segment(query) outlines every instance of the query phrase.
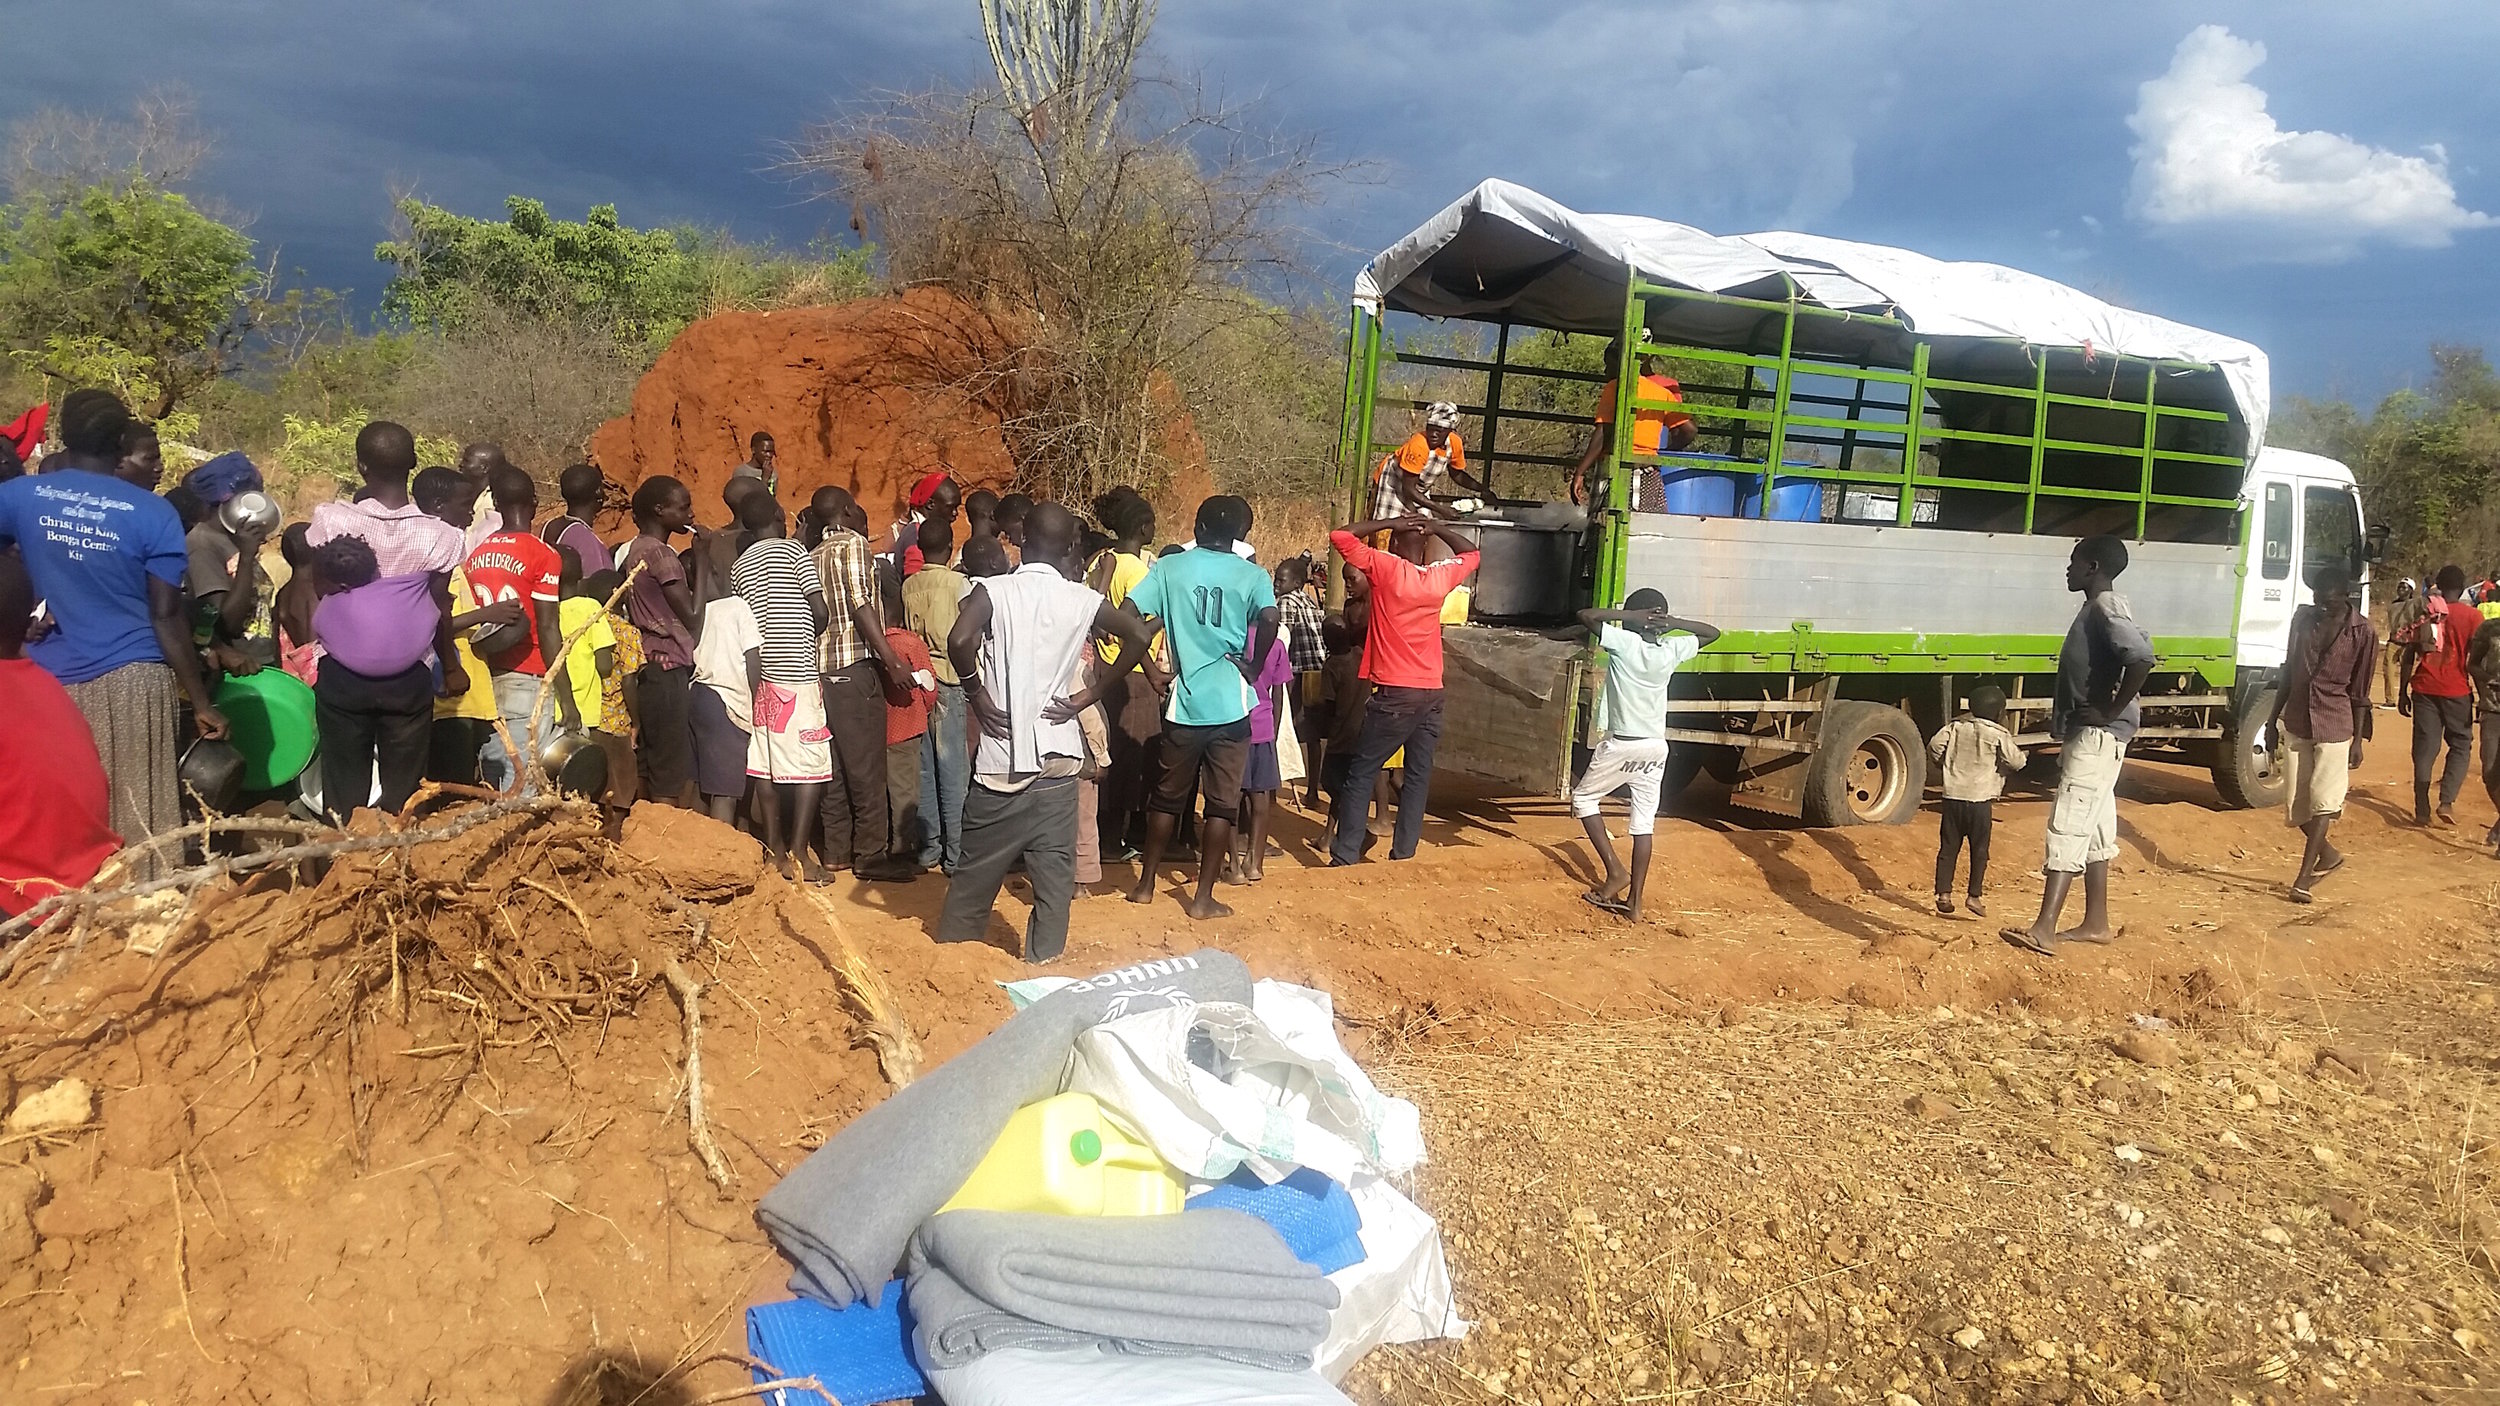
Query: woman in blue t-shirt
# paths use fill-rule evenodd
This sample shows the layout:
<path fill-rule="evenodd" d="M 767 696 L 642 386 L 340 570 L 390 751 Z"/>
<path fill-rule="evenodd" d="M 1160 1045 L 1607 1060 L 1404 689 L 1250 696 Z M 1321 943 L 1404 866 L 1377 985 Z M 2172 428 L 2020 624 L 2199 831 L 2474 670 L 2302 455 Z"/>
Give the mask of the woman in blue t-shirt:
<path fill-rule="evenodd" d="M 171 830 L 182 824 L 177 782 L 176 687 L 189 699 L 200 736 L 221 739 L 228 725 L 211 700 L 191 630 L 183 587 L 187 553 L 179 515 L 153 491 L 161 469 L 155 433 L 110 392 L 81 389 L 63 400 L 58 424 L 64 447 L 39 475 L 0 482 L 0 544 L 16 544 L 42 605 L 37 609 L 48 631 L 26 652 L 64 685 L 91 730 L 109 782 L 112 828 L 126 843 Z M 132 877 L 151 878 L 168 856 L 151 855 Z"/>

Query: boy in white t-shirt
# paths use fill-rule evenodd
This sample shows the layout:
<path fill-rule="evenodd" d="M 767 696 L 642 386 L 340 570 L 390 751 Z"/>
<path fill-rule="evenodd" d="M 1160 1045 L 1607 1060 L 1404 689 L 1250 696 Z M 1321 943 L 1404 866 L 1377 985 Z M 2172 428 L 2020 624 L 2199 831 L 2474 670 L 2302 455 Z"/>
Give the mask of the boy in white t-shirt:
<path fill-rule="evenodd" d="M 1668 746 L 1664 736 L 1668 687 L 1675 670 L 1720 636 L 1717 627 L 1672 615 L 1661 592 L 1646 588 L 1630 593 L 1620 611 L 1583 610 L 1578 618 L 1608 656 L 1601 717 L 1603 736 L 1572 793 L 1571 804 L 1605 870 L 1601 882 L 1582 897 L 1597 908 L 1639 921 Z M 1631 864 L 1628 872 L 1619 862 L 1599 813 L 1601 799 L 1620 787 L 1630 789 Z"/>

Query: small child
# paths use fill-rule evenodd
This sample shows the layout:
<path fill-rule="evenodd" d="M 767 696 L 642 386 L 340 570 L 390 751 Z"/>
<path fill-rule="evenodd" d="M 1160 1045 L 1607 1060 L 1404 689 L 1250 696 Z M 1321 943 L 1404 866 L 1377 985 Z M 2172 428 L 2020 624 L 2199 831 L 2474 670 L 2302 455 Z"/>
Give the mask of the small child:
<path fill-rule="evenodd" d="M 616 644 L 600 600 L 591 599 L 584 591 L 580 557 L 569 547 L 557 547 L 560 565 L 558 629 L 572 644 L 563 661 L 550 667 L 550 676 L 561 673 L 561 680 L 550 678 L 551 686 L 560 687 L 553 709 L 555 726 L 564 731 L 590 733 L 602 719 L 601 702 L 603 680 L 615 670 Z"/>
<path fill-rule="evenodd" d="M 600 714 L 591 731 L 607 755 L 609 764 L 609 806 L 629 811 L 640 789 L 635 748 L 635 717 L 639 707 L 638 676 L 647 659 L 641 632 L 623 615 L 621 597 L 616 607 L 606 610 L 605 621 L 614 642 L 613 668 L 602 677 Z M 585 598 L 604 604 L 616 595 L 623 582 L 623 574 L 612 568 L 587 575 L 580 586 Z"/>
<path fill-rule="evenodd" d="M 1990 843 L 1993 801 L 2002 794 L 2005 777 L 2022 769 L 2026 756 L 2001 721 L 2007 700 L 2002 688 L 1983 685 L 1969 693 L 1969 709 L 1938 732 L 1929 747 L 1930 756 L 1940 763 L 1943 792 L 1940 844 L 1935 873 L 1935 903 L 1938 914 L 1953 914 L 1952 883 L 1960 848 L 1967 839 L 1971 858 L 1966 900 L 1973 915 L 1986 916 L 1982 893 Z"/>
<path fill-rule="evenodd" d="M 1320 784 L 1330 801 L 1320 849 L 1326 852 L 1334 836 L 1334 817 L 1344 812 L 1339 799 L 1348 781 L 1372 684 L 1360 675 L 1363 636 L 1343 618 L 1331 616 L 1325 620 L 1321 632 L 1326 654 L 1311 712 L 1312 733 L 1322 741 Z"/>
<path fill-rule="evenodd" d="M 1234 837 L 1227 881 L 1238 885 L 1263 882 L 1265 857 L 1276 795 L 1284 787 L 1279 746 L 1279 719 L 1286 689 L 1292 681 L 1289 628 L 1281 625 L 1254 683 L 1254 700 L 1250 716 L 1251 732 L 1242 790 L 1242 825 Z"/>
<path fill-rule="evenodd" d="M 926 641 L 906 624 L 899 577 L 890 577 L 883 595 L 888 646 L 905 671 L 904 677 L 884 679 L 884 695 L 888 706 L 886 771 L 888 786 L 891 862 L 920 873 L 925 843 L 924 824 L 933 825 L 937 816 L 923 816 L 922 740 L 928 729 L 937 683 Z"/>
<path fill-rule="evenodd" d="M 1583 894 L 1585 902 L 1639 923 L 1668 748 L 1664 735 L 1669 684 L 1676 669 L 1721 635 L 1717 627 L 1672 615 L 1662 593 L 1645 587 L 1628 595 L 1621 610 L 1581 610 L 1578 618 L 1608 656 L 1602 711 L 1603 735 L 1573 792 L 1570 803 L 1605 871 L 1600 883 Z M 1618 788 L 1630 789 L 1631 864 L 1628 872 L 1618 860 L 1599 812 L 1601 800 Z"/>

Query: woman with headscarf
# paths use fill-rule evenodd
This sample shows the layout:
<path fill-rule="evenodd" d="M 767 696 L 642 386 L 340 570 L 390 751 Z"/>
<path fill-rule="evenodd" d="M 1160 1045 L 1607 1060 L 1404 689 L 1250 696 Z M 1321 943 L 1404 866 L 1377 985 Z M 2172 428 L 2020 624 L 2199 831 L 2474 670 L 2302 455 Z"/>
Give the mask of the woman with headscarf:
<path fill-rule="evenodd" d="M 187 474 L 174 492 L 197 502 L 201 516 L 185 531 L 189 586 L 206 639 L 220 667 L 231 673 L 248 674 L 279 662 L 274 616 L 276 589 L 259 559 L 269 528 L 251 520 L 229 531 L 218 510 L 241 494 L 264 492 L 262 476 L 250 459 L 238 450 L 214 457 Z"/>

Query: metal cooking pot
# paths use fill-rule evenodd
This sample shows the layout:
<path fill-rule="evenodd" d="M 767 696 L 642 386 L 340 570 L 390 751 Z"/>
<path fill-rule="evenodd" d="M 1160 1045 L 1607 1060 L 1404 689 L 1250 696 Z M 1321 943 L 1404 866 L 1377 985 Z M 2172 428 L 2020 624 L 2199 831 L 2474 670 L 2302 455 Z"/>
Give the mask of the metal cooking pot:
<path fill-rule="evenodd" d="M 608 780 L 606 751 L 586 732 L 558 732 L 542 744 L 539 755 L 540 766 L 559 791 L 596 798 L 605 796 Z"/>
<path fill-rule="evenodd" d="M 197 794 L 202 805 L 210 811 L 224 812 L 232 810 L 241 796 L 247 763 L 242 753 L 226 741 L 200 737 L 184 753 L 178 764 L 178 778 L 184 789 Z"/>
<path fill-rule="evenodd" d="M 218 521 L 228 533 L 239 536 L 251 533 L 265 538 L 276 529 L 283 516 L 279 504 L 262 492 L 247 490 L 228 499 L 216 509 Z"/>

